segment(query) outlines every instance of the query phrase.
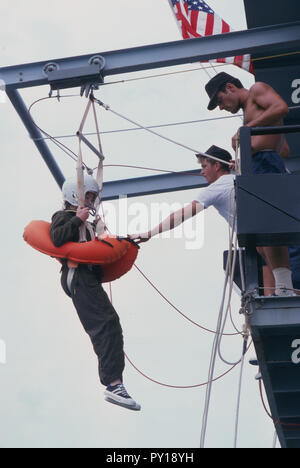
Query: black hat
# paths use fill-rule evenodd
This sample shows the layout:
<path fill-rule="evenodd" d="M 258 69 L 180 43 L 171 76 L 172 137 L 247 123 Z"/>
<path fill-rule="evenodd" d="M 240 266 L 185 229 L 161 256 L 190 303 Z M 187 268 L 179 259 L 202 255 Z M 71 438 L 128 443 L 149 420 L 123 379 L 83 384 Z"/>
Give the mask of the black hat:
<path fill-rule="evenodd" d="M 216 102 L 215 101 L 218 93 L 222 87 L 223 86 L 229 82 L 233 82 L 231 81 L 236 79 L 232 76 L 224 72 L 222 72 L 212 78 L 206 85 L 205 88 L 210 100 L 208 107 L 208 110 L 212 110 L 216 108 L 217 106 Z"/>
<path fill-rule="evenodd" d="M 221 148 L 214 145 L 213 145 L 204 153 L 208 155 L 214 156 L 217 158 L 226 162 L 230 162 L 232 159 L 232 158 L 231 154 L 227 151 Z M 196 155 L 197 157 L 201 157 L 201 155 Z"/>

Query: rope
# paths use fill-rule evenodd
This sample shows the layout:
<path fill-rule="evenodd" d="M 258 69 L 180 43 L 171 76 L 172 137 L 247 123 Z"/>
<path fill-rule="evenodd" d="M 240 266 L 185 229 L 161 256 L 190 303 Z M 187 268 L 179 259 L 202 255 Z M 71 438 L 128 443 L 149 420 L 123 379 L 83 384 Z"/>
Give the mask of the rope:
<path fill-rule="evenodd" d="M 238 118 L 243 118 L 242 114 L 218 117 L 202 119 L 186 121 L 177 122 L 162 124 L 160 124 L 144 127 L 148 129 L 161 128 L 171 127 L 174 126 L 187 125 L 199 123 L 213 122 L 214 121 Z M 127 128 L 123 129 L 108 130 L 100 132 L 101 135 L 107 134 L 122 133 L 137 131 L 143 130 L 143 128 Z M 66 135 L 62 135 L 56 136 L 53 138 L 60 139 L 74 138 L 78 135 L 74 134 L 70 134 Z M 98 134 L 95 132 L 89 132 L 82 135 L 86 136 L 93 136 Z M 35 141 L 46 140 L 50 138 L 46 137 L 44 138 L 40 138 L 32 139 Z M 44 99 L 49 99 L 48 97 Z"/>
<path fill-rule="evenodd" d="M 183 73 L 186 73 L 200 71 L 212 68 L 212 64 L 208 65 L 210 66 L 204 67 L 206 66 L 201 66 L 201 68 L 194 68 L 186 70 L 181 70 L 173 72 L 170 72 L 152 75 L 141 77 L 115 81 L 105 83 L 104 85 L 119 84 L 123 84 L 129 82 L 137 81 L 168 76 L 175 75 Z M 288 56 L 300 54 L 298 50 L 297 52 L 284 53 L 280 54 L 261 57 L 251 59 L 252 64 L 253 63 L 261 61 L 266 60 Z M 219 64 L 214 64 L 213 68 L 225 67 L 231 66 L 235 64 L 223 63 L 217 63 Z"/>
<path fill-rule="evenodd" d="M 275 449 L 276 449 L 277 442 L 278 438 L 276 430 L 274 433 L 273 442 L 272 448 Z"/>
<path fill-rule="evenodd" d="M 155 125 L 144 127 L 134 128 L 118 129 L 99 132 L 100 135 L 126 132 L 137 131 L 148 129 L 161 128 L 184 125 L 188 125 L 192 124 L 210 122 L 221 120 L 231 119 L 236 118 L 243 118 L 242 114 L 235 115 L 210 118 L 194 120 L 177 122 L 162 124 Z M 77 138 L 78 134 L 70 134 L 66 135 L 52 136 L 43 130 L 34 123 L 35 125 L 46 137 L 38 138 L 32 138 L 33 141 L 38 141 L 50 139 L 55 143 L 63 145 L 59 142 L 56 140 L 62 139 L 73 138 Z M 56 99 L 56 96 L 47 96 L 47 97 L 39 99 L 31 104 L 29 111 L 30 112 L 31 108 L 35 105 L 42 101 L 50 99 Z M 85 136 L 93 136 L 99 134 L 96 132 L 90 132 L 82 134 Z M 77 97 L 80 95 L 63 95 L 59 97 L 61 98 Z M 299 109 L 300 106 L 290 106 L 289 110 Z M 74 155 L 77 157 L 77 155 L 68 148 L 64 146 L 66 148 Z"/>
<path fill-rule="evenodd" d="M 91 101 L 89 100 L 85 110 L 84 115 L 80 124 L 78 133 L 77 131 L 79 148 L 76 168 L 77 172 L 77 180 L 78 200 L 78 204 L 81 208 L 85 206 L 85 202 L 84 179 L 83 167 L 82 145 L 82 141 L 81 136 L 91 105 Z M 79 229 L 81 242 L 86 242 L 86 222 L 80 225 Z"/>
<path fill-rule="evenodd" d="M 232 223 L 229 223 L 229 253 L 226 268 L 225 282 L 223 290 L 223 295 L 218 317 L 217 330 L 212 349 L 208 378 L 208 385 L 206 391 L 205 403 L 204 407 L 200 443 L 200 448 L 204 448 L 206 435 L 211 396 L 212 386 L 217 355 L 217 351 L 222 361 L 229 365 L 233 365 L 235 368 L 241 361 L 241 370 L 239 383 L 238 400 L 236 414 L 235 431 L 234 444 L 236 448 L 237 440 L 241 390 L 244 361 L 244 357 L 252 343 L 251 343 L 247 349 L 247 343 L 249 335 L 247 320 L 244 326 L 244 330 L 243 334 L 244 340 L 242 357 L 237 363 L 230 363 L 221 356 L 220 347 L 222 336 L 226 322 L 231 299 L 237 248 L 237 236 L 235 235 L 236 205 L 235 205 Z M 223 319 L 226 291 L 229 282 L 228 303 L 224 320 Z M 233 262 L 233 268 L 231 265 L 233 242 L 235 236 Z M 231 212 L 231 206 L 229 203 L 229 217 Z M 230 193 L 230 201 L 231 199 L 231 191 Z"/>
<path fill-rule="evenodd" d="M 40 130 L 40 132 L 47 136 L 47 139 L 49 139 L 57 146 L 63 151 L 71 158 L 76 162 L 78 158 L 78 154 L 74 153 L 71 149 L 62 143 L 58 141 L 55 137 L 52 136 L 37 125 L 33 118 L 31 114 L 31 111 L 34 105 L 41 101 L 49 99 L 53 99 L 56 97 L 45 97 L 47 98 L 43 98 L 39 99 L 31 104 L 28 110 L 30 116 L 31 116 L 33 124 Z M 67 96 L 62 96 L 65 97 L 74 97 L 74 95 L 65 95 Z M 89 168 L 83 163 L 84 167 L 88 170 Z M 76 136 L 77 138 L 77 135 L 73 135 Z M 36 139 L 39 140 L 41 139 Z"/>
<path fill-rule="evenodd" d="M 229 250 L 228 260 L 229 266 L 230 277 L 229 284 L 229 295 L 226 310 L 225 317 L 223 321 L 221 328 L 220 338 L 218 342 L 218 354 L 221 360 L 226 364 L 230 365 L 239 364 L 241 361 L 241 359 L 234 363 L 232 363 L 223 358 L 221 351 L 221 345 L 222 337 L 227 320 L 228 314 L 230 308 L 233 288 L 234 276 L 235 272 L 236 260 L 238 248 L 238 240 L 235 231 L 236 218 L 237 214 L 236 209 L 236 203 L 234 203 L 233 212 L 233 216 L 232 223 L 230 218 L 232 210 L 231 202 L 232 200 L 232 194 L 235 188 L 232 188 L 229 194 L 228 219 L 229 239 L 234 239 L 234 252 L 232 258 L 232 249 Z"/>
<path fill-rule="evenodd" d="M 203 383 L 192 385 L 173 385 L 161 382 L 150 377 L 146 374 L 137 368 L 134 364 L 130 359 L 127 354 L 125 354 L 126 358 L 128 361 L 136 371 L 148 380 L 161 386 L 177 389 L 188 389 L 197 388 L 205 386 L 206 386 L 210 383 L 208 381 Z M 215 382 L 226 376 L 229 373 L 236 367 L 234 366 L 222 374 L 212 380 Z"/>
<path fill-rule="evenodd" d="M 103 185 L 103 160 L 104 159 L 100 158 L 97 170 L 97 181 L 99 185 L 100 188 L 100 192 L 99 203 L 100 205 L 102 199 Z M 100 134 L 99 125 L 95 107 L 94 101 L 92 101 L 92 106 L 95 123 L 97 134 L 98 145 L 100 153 L 103 154 L 103 149 Z"/>
<path fill-rule="evenodd" d="M 200 440 L 200 448 L 204 448 L 207 427 L 208 417 L 211 395 L 214 371 L 215 367 L 217 350 L 218 339 L 218 335 L 216 333 L 214 340 L 211 355 L 208 377 L 208 383 L 206 391 L 204 410 L 203 414 L 202 423 L 201 435 Z M 216 329 L 219 334 L 221 328 L 222 318 L 228 281 L 229 275 L 229 261 L 227 261 L 225 277 L 225 281 L 223 291 L 222 299 L 219 311 L 217 325 Z M 229 253 L 232 248 L 232 237 L 230 240 Z"/>
<path fill-rule="evenodd" d="M 238 428 L 239 423 L 240 407 L 241 396 L 242 382 L 243 372 L 244 368 L 245 356 L 244 351 L 242 357 L 241 361 L 241 365 L 239 381 L 238 394 L 237 406 L 236 413 L 235 427 L 234 442 L 234 448 L 237 448 Z"/>
<path fill-rule="evenodd" d="M 152 168 L 141 166 L 128 165 L 120 164 L 111 164 L 103 166 L 106 167 L 119 167 L 137 169 L 150 171 L 166 173 L 179 174 L 185 175 L 196 176 L 202 177 L 200 173 L 187 172 L 183 171 L 176 171 L 160 169 L 156 168 Z"/>
<path fill-rule="evenodd" d="M 231 165 L 230 163 L 215 157 L 215 156 L 208 155 L 202 152 L 176 141 L 163 135 L 148 128 L 117 112 L 113 110 L 110 106 L 105 104 L 101 101 L 95 98 L 95 102 L 101 106 L 106 110 L 111 112 L 121 118 L 128 121 L 129 122 L 152 134 L 157 136 L 169 142 L 177 145 L 183 148 L 193 152 L 195 154 L 199 154 L 200 156 L 209 158 L 227 165 L 229 166 Z"/>
<path fill-rule="evenodd" d="M 216 334 L 214 341 L 212 349 L 209 369 L 208 378 L 208 385 L 206 391 L 204 410 L 202 420 L 202 425 L 200 443 L 200 448 L 204 448 L 207 427 L 208 417 L 211 395 L 213 379 L 214 369 L 215 369 L 216 355 L 217 336 Z M 226 287 L 228 279 L 228 266 L 227 266 L 225 283 L 223 293 L 222 302 L 220 307 L 217 325 L 217 332 L 220 328 L 221 313 L 224 306 Z"/>
<path fill-rule="evenodd" d="M 264 398 L 262 388 L 262 382 L 263 381 L 259 380 L 259 389 L 261 400 L 262 403 L 265 411 L 269 418 L 272 419 L 273 422 L 275 426 L 278 425 L 283 426 L 287 431 L 288 429 L 297 431 L 300 430 L 300 424 L 294 423 L 285 423 L 278 421 L 280 420 L 275 420 L 270 412 L 267 408 Z"/>
<path fill-rule="evenodd" d="M 217 332 L 213 330 L 204 327 L 191 319 L 181 311 L 156 287 L 150 280 L 141 270 L 136 264 L 134 266 L 137 270 L 152 287 L 169 305 L 187 320 L 194 325 L 200 328 L 205 331 L 206 331 L 210 333 L 217 334 Z M 238 332 L 236 333 L 223 333 L 223 336 L 232 336 L 241 335 L 242 333 L 243 332 Z"/>
<path fill-rule="evenodd" d="M 133 362 L 125 352 L 124 353 L 126 359 L 135 370 L 141 375 L 148 380 L 158 385 L 170 388 L 177 389 L 189 389 L 202 387 L 207 385 L 209 383 L 207 382 L 191 385 L 174 385 L 162 382 L 155 379 L 149 376 L 140 370 Z M 217 377 L 214 378 L 214 382 L 219 380 L 224 377 L 232 371 L 235 367 L 236 366 L 233 366 L 222 374 Z M 109 285 L 110 300 L 113 304 L 112 291 L 112 286 L 110 282 Z"/>

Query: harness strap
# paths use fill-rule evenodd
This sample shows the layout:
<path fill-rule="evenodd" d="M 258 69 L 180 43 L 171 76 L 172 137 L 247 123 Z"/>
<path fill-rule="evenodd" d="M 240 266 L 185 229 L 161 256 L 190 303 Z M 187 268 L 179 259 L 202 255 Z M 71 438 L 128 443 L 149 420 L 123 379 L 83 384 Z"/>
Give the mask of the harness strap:
<path fill-rule="evenodd" d="M 77 134 L 79 142 L 79 149 L 77 163 L 77 172 L 78 194 L 78 200 L 79 206 L 84 206 L 85 201 L 84 190 L 83 156 L 82 155 L 82 139 L 81 137 L 86 120 L 91 107 L 92 105 L 97 135 L 99 150 L 101 156 L 103 153 L 101 140 L 99 126 L 95 106 L 93 93 L 91 93 L 79 130 Z M 103 163 L 104 157 L 100 157 L 99 160 L 96 179 L 99 186 L 99 195 L 96 200 L 95 205 L 95 212 L 98 213 L 102 198 L 103 186 Z M 91 227 L 88 223 L 84 223 L 79 227 L 80 242 L 86 242 L 86 229 L 90 230 L 89 231 L 93 240 L 96 234 L 91 232 Z M 97 219 L 96 230 L 97 236 L 102 235 L 105 231 L 105 224 L 98 214 Z"/>
<path fill-rule="evenodd" d="M 76 268 L 72 268 L 74 267 L 70 268 L 69 269 L 67 277 L 67 287 L 70 293 L 71 293 L 71 288 L 72 282 L 75 272 Z"/>
<path fill-rule="evenodd" d="M 96 179 L 100 189 L 99 194 L 99 198 L 98 196 L 95 206 L 97 214 L 98 212 L 102 201 L 103 185 L 103 164 L 104 158 L 100 158 L 99 160 Z M 103 154 L 103 150 L 100 133 L 99 125 L 96 110 L 94 98 L 93 94 L 91 94 L 91 100 L 93 111 L 95 123 L 97 134 L 98 144 L 100 153 Z M 96 226 L 96 233 L 98 237 L 105 233 L 105 223 L 98 214 L 98 218 Z"/>

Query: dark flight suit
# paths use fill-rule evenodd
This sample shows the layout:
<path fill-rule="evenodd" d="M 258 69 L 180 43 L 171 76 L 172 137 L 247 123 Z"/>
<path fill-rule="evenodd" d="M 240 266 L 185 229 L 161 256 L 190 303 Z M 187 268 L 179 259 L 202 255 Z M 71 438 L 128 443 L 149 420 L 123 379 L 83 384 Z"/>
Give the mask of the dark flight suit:
<path fill-rule="evenodd" d="M 101 279 L 103 275 L 101 266 L 97 265 L 89 265 L 79 264 L 75 271 L 69 290 L 67 281 L 69 272 L 69 268 L 66 260 L 62 260 L 61 281 L 62 286 L 66 294 L 71 297 L 78 314 L 80 320 L 85 330 L 90 338 L 99 361 L 99 375 L 101 383 L 106 386 L 114 381 L 118 379 L 122 379 L 122 374 L 125 367 L 123 345 L 123 335 L 119 318 L 117 314 L 101 284 Z M 74 242 L 79 242 L 79 228 L 83 222 L 76 215 L 76 211 L 65 210 L 57 212 L 53 215 L 50 231 L 52 241 L 57 248 L 69 241 Z M 87 229 L 86 234 L 87 240 L 90 240 L 90 234 Z"/>

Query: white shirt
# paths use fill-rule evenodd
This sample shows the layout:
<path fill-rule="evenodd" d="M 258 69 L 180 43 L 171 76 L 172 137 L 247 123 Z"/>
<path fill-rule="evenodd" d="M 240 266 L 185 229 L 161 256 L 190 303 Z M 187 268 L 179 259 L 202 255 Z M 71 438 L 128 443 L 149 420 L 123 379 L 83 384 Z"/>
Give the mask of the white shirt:
<path fill-rule="evenodd" d="M 235 176 L 232 174 L 227 174 L 222 176 L 216 181 L 205 188 L 201 190 L 196 200 L 203 205 L 205 209 L 211 206 L 214 206 L 221 216 L 232 226 L 234 213 L 235 197 L 234 182 Z"/>

